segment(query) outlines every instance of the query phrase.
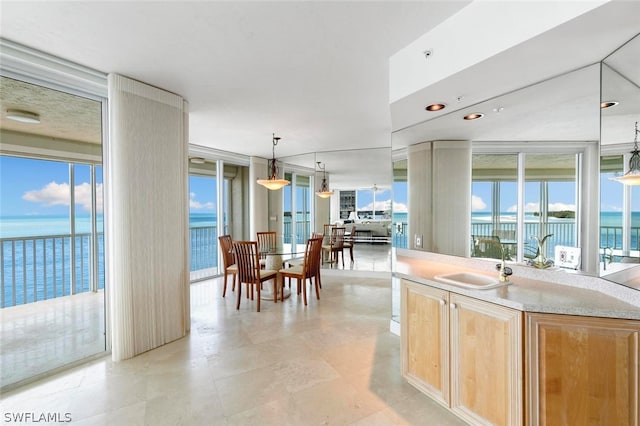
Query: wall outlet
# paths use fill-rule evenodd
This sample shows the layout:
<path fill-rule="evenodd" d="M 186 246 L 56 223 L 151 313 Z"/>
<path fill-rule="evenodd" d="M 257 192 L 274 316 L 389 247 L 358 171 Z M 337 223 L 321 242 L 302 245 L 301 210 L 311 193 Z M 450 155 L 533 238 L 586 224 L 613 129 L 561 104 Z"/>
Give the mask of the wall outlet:
<path fill-rule="evenodd" d="M 415 234 L 414 241 L 414 246 L 417 248 L 422 248 L 423 246 L 423 236 L 421 235 Z"/>

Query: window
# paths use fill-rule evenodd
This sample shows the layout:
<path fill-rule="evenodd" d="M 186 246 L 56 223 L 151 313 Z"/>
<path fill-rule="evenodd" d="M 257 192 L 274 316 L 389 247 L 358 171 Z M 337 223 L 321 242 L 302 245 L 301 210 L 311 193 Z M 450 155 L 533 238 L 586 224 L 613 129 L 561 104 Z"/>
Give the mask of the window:
<path fill-rule="evenodd" d="M 541 254 L 547 258 L 553 258 L 556 246 L 577 246 L 577 209 L 577 154 L 551 154 L 522 153 L 518 154 L 473 154 L 471 248 L 471 256 L 497 258 L 503 248 L 508 259 L 521 261 L 533 258 Z M 538 241 L 546 237 L 546 241 L 543 247 L 543 253 L 538 252 Z M 519 199 L 519 186 L 523 190 Z"/>

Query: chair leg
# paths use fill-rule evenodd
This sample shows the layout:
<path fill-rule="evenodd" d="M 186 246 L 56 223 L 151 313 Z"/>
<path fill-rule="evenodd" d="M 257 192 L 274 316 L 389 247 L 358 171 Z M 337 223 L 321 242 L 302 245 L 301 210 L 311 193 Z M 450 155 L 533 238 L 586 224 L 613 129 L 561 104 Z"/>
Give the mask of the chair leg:
<path fill-rule="evenodd" d="M 261 301 L 260 288 L 261 286 L 259 282 L 257 286 L 256 284 L 257 290 L 257 312 L 260 312 Z"/>
<path fill-rule="evenodd" d="M 298 280 L 299 285 L 301 285 L 302 286 L 303 296 L 304 305 L 307 306 L 307 299 L 306 282 L 306 278 L 300 277 Z"/>
<path fill-rule="evenodd" d="M 281 278 L 280 285 L 281 297 L 281 301 L 284 302 L 284 282 L 283 278 Z M 289 281 L 289 288 L 290 286 L 290 279 Z"/>
<path fill-rule="evenodd" d="M 353 250 L 353 242 L 352 245 L 350 247 L 350 260 L 352 264 L 354 263 Z"/>
<path fill-rule="evenodd" d="M 238 285 L 237 300 L 237 307 L 236 305 L 237 310 L 239 310 L 241 297 L 241 288 L 242 288 L 241 284 Z"/>
<path fill-rule="evenodd" d="M 318 277 L 315 277 L 314 280 L 315 287 L 317 300 L 321 299 L 320 298 L 319 287 Z M 310 280 L 311 282 L 311 279 Z"/>
<path fill-rule="evenodd" d="M 226 270 L 225 270 L 223 278 L 223 299 L 226 295 L 227 283 L 227 274 Z"/>

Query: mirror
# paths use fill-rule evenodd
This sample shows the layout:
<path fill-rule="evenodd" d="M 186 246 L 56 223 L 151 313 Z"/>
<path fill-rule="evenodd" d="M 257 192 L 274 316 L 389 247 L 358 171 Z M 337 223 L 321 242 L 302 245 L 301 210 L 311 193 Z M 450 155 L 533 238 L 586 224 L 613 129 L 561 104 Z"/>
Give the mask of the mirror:
<path fill-rule="evenodd" d="M 601 277 L 627 285 L 638 287 L 632 283 L 634 274 L 640 261 L 640 186 L 627 186 L 611 179 L 628 171 L 630 154 L 633 149 L 636 122 L 640 121 L 640 34 L 615 51 L 602 62 L 602 69 L 601 148 L 601 237 Z"/>
<path fill-rule="evenodd" d="M 337 193 L 331 198 L 337 202 L 332 202 L 329 223 L 356 224 L 359 237 L 374 239 L 379 242 L 388 242 L 391 235 L 391 192 L 392 180 L 391 165 L 389 161 L 391 154 L 390 147 L 321 152 L 316 153 L 316 161 L 321 163 L 325 167 L 329 188 Z M 316 190 L 320 186 L 322 174 L 316 183 Z"/>
<path fill-rule="evenodd" d="M 605 197 L 598 201 L 585 189 L 597 185 L 599 163 L 591 152 L 594 146 L 598 149 L 602 138 L 602 170 L 600 183 L 607 195 L 616 194 L 622 201 L 623 185 L 607 180 L 607 188 L 602 182 L 606 173 L 627 171 L 629 153 L 633 147 L 634 123 L 640 119 L 640 36 L 637 36 L 604 60 L 602 64 L 595 64 L 457 111 L 453 111 L 393 132 L 392 139 L 394 184 L 406 185 L 408 148 L 425 141 L 473 140 L 473 214 L 483 212 L 490 223 L 505 225 L 504 220 L 514 213 L 506 195 L 513 192 L 516 159 L 519 152 L 528 152 L 539 156 L 537 162 L 547 166 L 535 167 L 536 158 L 530 158 L 530 169 L 525 170 L 525 192 L 531 175 L 555 175 L 558 182 L 568 181 L 568 166 L 575 161 L 566 155 L 577 152 L 583 168 L 579 192 L 574 197 L 582 200 L 582 210 L 574 213 L 585 231 L 581 239 L 583 272 L 628 284 L 628 275 L 620 277 L 613 273 L 615 268 L 607 262 L 608 270 L 603 271 L 603 254 L 599 243 L 602 238 L 602 247 L 620 247 L 613 253 L 619 263 L 640 262 L 640 206 L 640 186 L 629 189 L 630 210 L 625 252 L 622 246 L 622 219 L 618 217 L 615 230 L 608 238 L 605 220 L 585 213 L 602 210 L 603 219 L 614 208 L 621 217 L 622 203 L 610 204 Z M 557 207 L 564 205 L 569 213 L 576 208 L 567 200 L 548 197 L 547 212 L 554 211 L 555 221 L 564 220 L 570 222 Z M 503 186 L 502 197 L 487 199 L 475 193 L 483 178 L 494 189 Z M 396 246 L 415 249 L 415 238 L 420 236 L 405 226 L 398 228 L 403 234 Z M 530 250 L 535 249 L 523 234 L 516 249 L 519 261 L 532 257 Z M 549 148 L 566 157 L 555 165 L 543 158 Z M 460 117 L 473 112 L 483 112 L 486 116 L 473 122 L 462 122 Z M 536 203 L 527 200 L 523 214 L 542 214 L 539 204 L 536 212 L 527 210 Z M 619 101 L 615 107 L 599 109 L 600 101 Z M 563 242 L 570 246 L 578 243 L 566 237 Z M 466 256 L 474 255 L 471 244 Z M 553 257 L 548 246 L 546 256 Z M 601 228 L 597 219 L 604 221 Z M 502 170 L 499 164 L 508 164 Z M 600 113 L 603 125 L 600 130 Z M 599 92 L 602 85 L 602 100 Z"/>
<path fill-rule="evenodd" d="M 424 197 L 426 182 L 434 182 L 432 190 L 436 194 L 436 182 L 441 185 L 464 172 L 466 167 L 471 169 L 471 189 L 457 185 L 446 192 L 446 199 L 440 199 L 437 204 L 448 202 L 452 213 L 467 208 L 463 201 L 472 195 L 467 220 L 460 214 L 457 231 L 448 234 L 461 235 L 464 240 L 454 253 L 442 251 L 438 244 L 425 245 L 433 236 L 428 234 L 430 228 L 437 230 L 441 221 L 417 230 L 412 219 L 417 202 L 424 204 L 418 224 L 436 213 L 432 195 L 432 206 L 426 206 L 424 200 L 409 200 L 409 228 L 404 241 L 407 248 L 468 256 L 496 258 L 489 240 L 500 238 L 500 243 L 509 245 L 508 258 L 522 262 L 536 258 L 537 240 L 551 234 L 541 252 L 544 257 L 553 259 L 555 246 L 581 246 L 583 250 L 593 254 L 582 262 L 583 270 L 597 274 L 597 221 L 593 223 L 595 237 L 590 236 L 579 243 L 577 232 L 580 222 L 592 224 L 586 212 L 598 210 L 598 197 L 585 189 L 576 191 L 579 175 L 575 164 L 581 159 L 583 174 L 597 176 L 599 125 L 599 101 L 600 63 L 591 65 L 457 111 L 453 111 L 394 133 L 392 137 L 394 154 L 394 178 L 398 181 L 408 174 L 411 182 L 412 171 L 402 170 L 402 151 L 410 169 L 418 147 L 425 141 L 439 141 L 446 146 L 463 141 L 472 141 L 470 162 L 465 151 L 441 171 L 442 176 L 431 176 L 415 189 Z M 522 168 L 525 199 L 518 206 L 518 167 Z M 437 151 L 433 149 L 421 166 L 434 168 L 441 160 L 435 158 Z M 464 115 L 480 111 L 485 117 L 472 121 L 463 120 Z M 460 232 L 460 224 L 472 222 L 470 236 Z M 589 183 L 583 181 L 579 188 L 589 188 Z M 582 199 L 582 212 L 575 208 Z M 414 187 L 407 191 L 413 198 Z M 422 238 L 422 248 L 415 242 Z M 519 154 L 524 159 L 519 167 Z"/>

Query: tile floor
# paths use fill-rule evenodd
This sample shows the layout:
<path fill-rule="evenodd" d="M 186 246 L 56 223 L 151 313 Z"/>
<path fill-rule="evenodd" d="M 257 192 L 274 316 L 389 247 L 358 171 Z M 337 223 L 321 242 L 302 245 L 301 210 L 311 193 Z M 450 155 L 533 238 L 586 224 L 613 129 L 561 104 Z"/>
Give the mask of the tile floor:
<path fill-rule="evenodd" d="M 0 385 L 2 389 L 48 371 L 54 366 L 65 365 L 105 351 L 105 338 L 104 291 L 94 293 L 85 293 L 0 309 Z"/>
<path fill-rule="evenodd" d="M 220 278 L 192 285 L 192 331 L 186 337 L 126 361 L 115 363 L 105 357 L 5 393 L 0 400 L 1 417 L 24 414 L 70 416 L 74 425 L 114 424 L 123 425 L 249 425 L 457 425 L 465 424 L 410 386 L 400 376 L 399 337 L 389 332 L 391 292 L 388 275 L 384 273 L 363 275 L 341 270 L 327 270 L 323 275 L 321 301 L 311 297 L 307 308 L 295 294 L 283 303 L 262 302 L 262 313 L 255 312 L 255 303 L 243 299 L 240 310 L 236 311 L 233 297 L 221 298 Z"/>

